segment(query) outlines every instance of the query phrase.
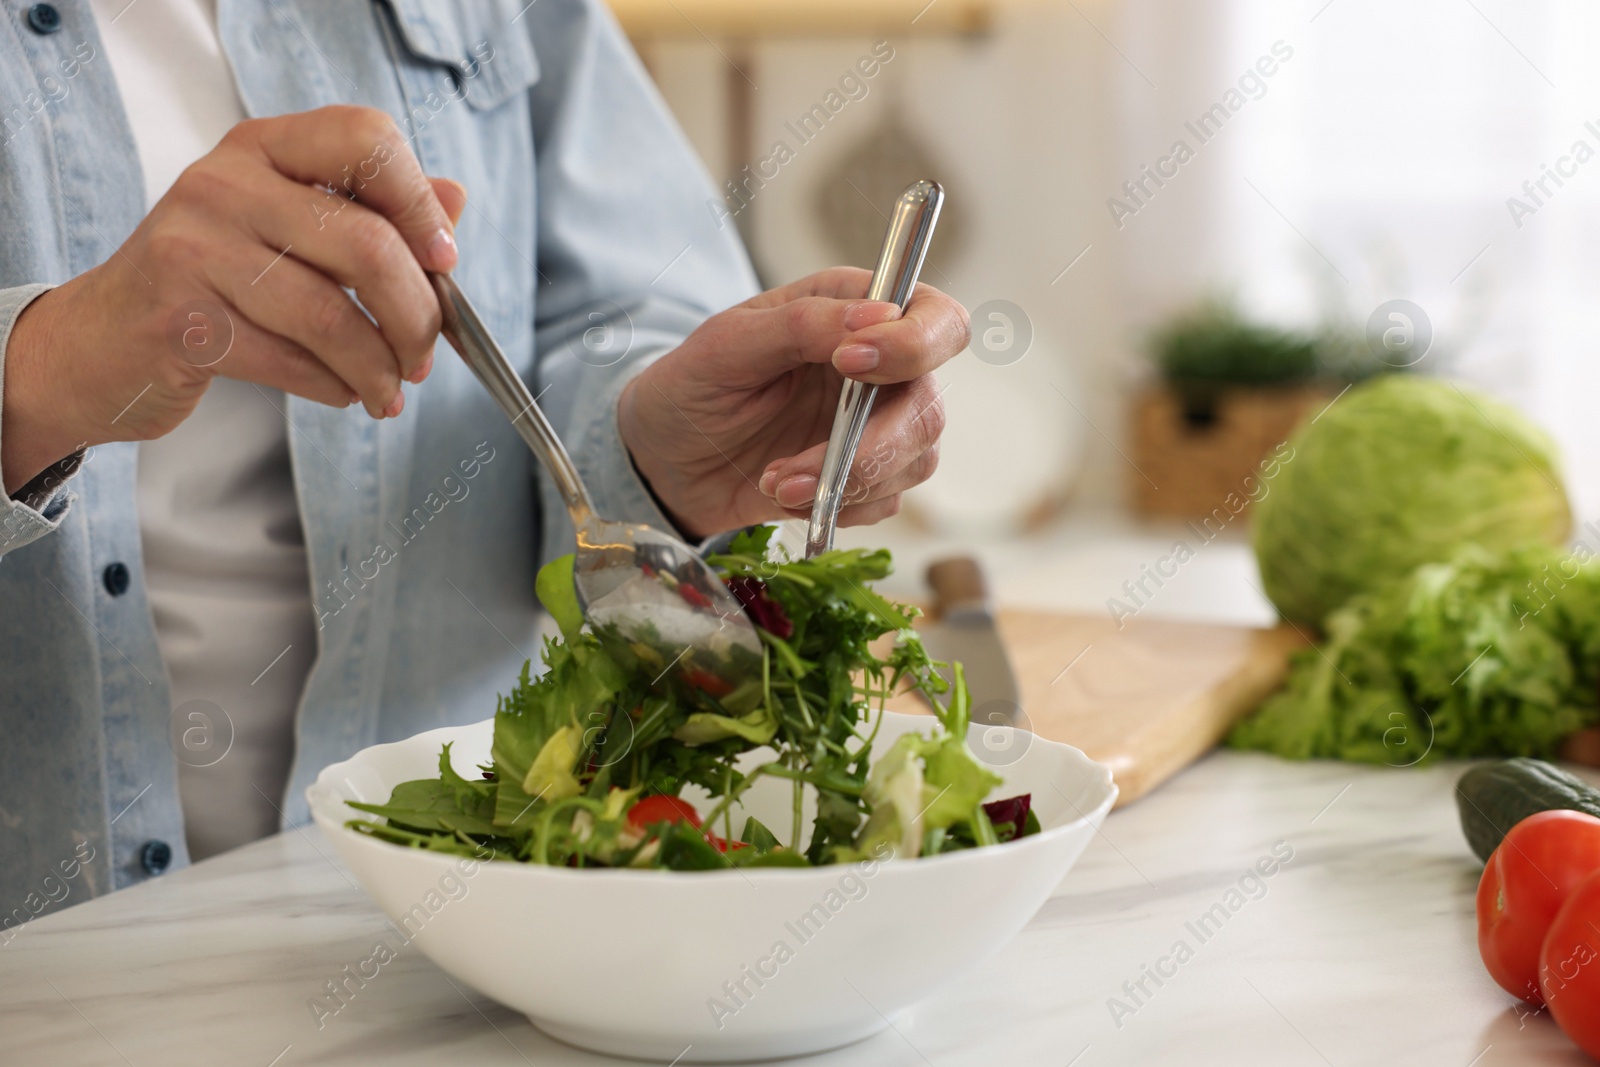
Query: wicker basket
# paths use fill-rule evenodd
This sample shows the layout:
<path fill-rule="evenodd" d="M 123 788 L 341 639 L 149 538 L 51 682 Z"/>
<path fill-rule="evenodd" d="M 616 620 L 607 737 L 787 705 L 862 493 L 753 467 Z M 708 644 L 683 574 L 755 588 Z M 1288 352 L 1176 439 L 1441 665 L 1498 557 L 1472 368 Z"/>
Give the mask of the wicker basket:
<path fill-rule="evenodd" d="M 1135 509 L 1145 516 L 1195 518 L 1209 514 L 1231 494 L 1248 497 L 1247 479 L 1260 476 L 1260 465 L 1304 418 L 1314 417 L 1337 393 L 1321 387 L 1260 388 L 1234 387 L 1221 390 L 1212 403 L 1196 409 L 1171 388 L 1162 386 L 1145 390 L 1134 397 L 1131 433 L 1135 471 L 1130 471 Z"/>

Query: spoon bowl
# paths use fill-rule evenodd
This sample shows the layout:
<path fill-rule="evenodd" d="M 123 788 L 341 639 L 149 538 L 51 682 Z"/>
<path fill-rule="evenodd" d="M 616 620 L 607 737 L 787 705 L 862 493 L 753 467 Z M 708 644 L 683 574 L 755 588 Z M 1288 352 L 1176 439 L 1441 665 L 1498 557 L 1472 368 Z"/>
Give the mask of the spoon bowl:
<path fill-rule="evenodd" d="M 596 633 L 646 647 L 663 659 L 663 669 L 713 674 L 732 686 L 760 673 L 762 650 L 760 639 L 742 606 L 719 576 L 690 545 L 649 525 L 592 519 L 578 529 L 574 573 L 580 606 Z"/>
<path fill-rule="evenodd" d="M 708 675 L 720 680 L 712 688 L 728 691 L 761 676 L 762 643 L 751 620 L 717 573 L 682 539 L 648 525 L 607 520 L 598 515 L 583 480 L 550 422 L 454 280 L 445 273 L 430 275 L 441 305 L 443 333 L 493 397 L 550 476 L 569 511 L 577 537 L 574 571 L 578 601 L 593 631 L 604 640 L 623 640 L 637 653 L 705 689 Z"/>

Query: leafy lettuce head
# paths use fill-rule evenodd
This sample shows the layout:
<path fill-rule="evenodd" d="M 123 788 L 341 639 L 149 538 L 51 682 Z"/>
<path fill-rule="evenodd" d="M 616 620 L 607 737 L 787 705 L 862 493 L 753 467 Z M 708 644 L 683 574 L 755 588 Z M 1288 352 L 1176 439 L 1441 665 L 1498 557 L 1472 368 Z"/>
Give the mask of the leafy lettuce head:
<path fill-rule="evenodd" d="M 1254 545 L 1267 595 L 1287 619 L 1316 625 L 1351 596 L 1399 579 L 1421 564 L 1445 560 L 1468 542 L 1499 551 L 1530 543 L 1560 544 L 1570 532 L 1571 518 L 1550 438 L 1513 408 L 1444 380 L 1394 373 L 1353 388 L 1291 438 L 1292 454 L 1280 464 L 1254 514 Z"/>

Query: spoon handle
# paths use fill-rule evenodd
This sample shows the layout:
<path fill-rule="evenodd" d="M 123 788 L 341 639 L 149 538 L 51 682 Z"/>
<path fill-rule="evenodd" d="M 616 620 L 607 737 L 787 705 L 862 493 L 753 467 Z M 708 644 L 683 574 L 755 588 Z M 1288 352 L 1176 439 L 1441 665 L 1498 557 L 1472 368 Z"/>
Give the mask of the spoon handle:
<path fill-rule="evenodd" d="M 920 180 L 907 187 L 896 201 L 866 296 L 868 300 L 893 302 L 905 309 L 916 282 L 945 196 L 941 186 L 931 180 Z M 877 386 L 846 379 L 825 452 L 807 534 L 806 557 L 811 558 L 832 548 L 836 522 L 844 497 L 849 473 L 877 392 Z"/>
<path fill-rule="evenodd" d="M 450 275 L 434 273 L 429 275 L 440 302 L 442 317 L 441 332 L 473 371 L 552 478 L 571 515 L 575 527 L 581 528 L 594 513 L 593 503 L 579 473 L 551 424 L 473 307 Z"/>

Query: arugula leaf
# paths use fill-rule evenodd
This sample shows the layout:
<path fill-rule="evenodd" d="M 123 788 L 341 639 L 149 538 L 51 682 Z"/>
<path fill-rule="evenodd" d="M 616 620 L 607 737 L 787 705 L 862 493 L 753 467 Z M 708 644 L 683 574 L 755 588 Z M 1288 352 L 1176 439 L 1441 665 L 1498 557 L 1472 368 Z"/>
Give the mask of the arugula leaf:
<path fill-rule="evenodd" d="M 500 845 L 500 839 L 470 837 L 465 834 L 434 832 L 430 833 L 409 831 L 391 824 L 385 825 L 362 820 L 351 820 L 346 823 L 348 828 L 372 837 L 402 846 L 446 853 L 483 860 L 491 858 L 514 859 L 515 855 Z"/>

